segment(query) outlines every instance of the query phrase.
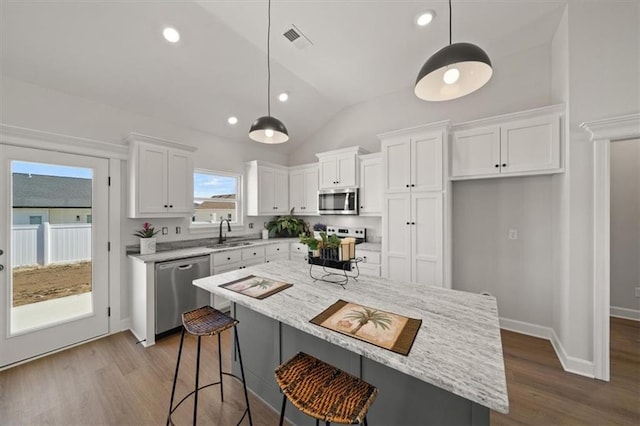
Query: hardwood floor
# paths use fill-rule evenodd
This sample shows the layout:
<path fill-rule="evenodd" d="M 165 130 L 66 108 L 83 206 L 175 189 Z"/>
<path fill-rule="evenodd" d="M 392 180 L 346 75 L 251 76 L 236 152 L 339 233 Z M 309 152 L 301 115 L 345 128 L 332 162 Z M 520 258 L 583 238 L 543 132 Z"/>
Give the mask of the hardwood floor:
<path fill-rule="evenodd" d="M 157 425 L 165 423 L 179 338 L 177 334 L 161 340 L 154 346 L 146 349 L 135 343 L 135 338 L 127 331 L 0 372 L 0 425 L 34 425 L 38 424 L 71 425 Z M 506 331 L 502 333 L 510 406 L 509 416 L 491 412 L 492 425 L 530 424 L 535 425 L 586 425 L 640 424 L 640 322 L 611 318 L 611 382 L 607 383 L 563 372 L 549 341 Z M 205 425 L 234 425 L 242 412 L 242 387 L 231 378 L 225 382 L 225 402 L 220 405 L 217 387 L 204 391 L 199 401 L 199 423 Z M 195 362 L 195 338 L 188 338 L 183 352 L 184 374 L 176 389 L 179 396 L 191 389 Z M 278 423 L 278 414 L 252 396 L 251 403 L 254 425 L 273 425 Z M 203 338 L 202 363 L 210 357 L 212 365 L 217 365 L 215 338 Z M 175 424 L 190 424 L 192 404 L 188 400 L 174 415 Z M 217 368 L 206 369 L 202 364 L 201 383 L 212 381 L 217 373 Z M 224 333 L 223 344 L 226 348 L 229 344 L 229 333 Z M 226 357 L 223 368 L 228 370 L 230 359 Z M 376 419 L 369 419 L 374 426 Z"/>

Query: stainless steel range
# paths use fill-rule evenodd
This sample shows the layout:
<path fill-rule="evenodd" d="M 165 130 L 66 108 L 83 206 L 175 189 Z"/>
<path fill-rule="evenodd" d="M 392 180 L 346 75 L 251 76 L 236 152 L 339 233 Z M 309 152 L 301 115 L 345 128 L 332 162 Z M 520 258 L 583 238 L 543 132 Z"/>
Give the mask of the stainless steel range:
<path fill-rule="evenodd" d="M 326 232 L 328 236 L 332 235 L 336 235 L 340 238 L 351 237 L 355 238 L 356 245 L 362 243 L 366 241 L 366 228 L 353 228 L 337 227 L 328 225 Z"/>

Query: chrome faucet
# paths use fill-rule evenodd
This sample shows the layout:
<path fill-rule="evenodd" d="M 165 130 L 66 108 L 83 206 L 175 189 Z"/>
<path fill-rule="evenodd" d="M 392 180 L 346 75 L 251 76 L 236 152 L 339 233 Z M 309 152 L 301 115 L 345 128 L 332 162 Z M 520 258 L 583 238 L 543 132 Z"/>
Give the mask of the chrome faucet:
<path fill-rule="evenodd" d="M 223 219 L 220 221 L 219 236 L 218 244 L 222 244 L 225 240 L 225 238 L 223 238 L 222 230 L 222 226 L 225 221 L 227 222 L 228 228 L 228 232 L 231 232 L 231 228 L 229 219 Z"/>

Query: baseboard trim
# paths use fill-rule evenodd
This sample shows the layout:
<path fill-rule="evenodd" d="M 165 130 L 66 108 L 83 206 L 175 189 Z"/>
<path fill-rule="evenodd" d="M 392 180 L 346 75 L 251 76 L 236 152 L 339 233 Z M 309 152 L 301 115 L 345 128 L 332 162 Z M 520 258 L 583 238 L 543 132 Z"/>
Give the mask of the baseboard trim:
<path fill-rule="evenodd" d="M 591 378 L 595 378 L 594 369 L 594 362 L 574 357 L 568 356 L 563 346 L 553 328 L 505 318 L 500 318 L 500 324 L 501 328 L 507 330 L 547 340 L 549 340 L 564 370 L 564 371 Z"/>
<path fill-rule="evenodd" d="M 640 310 L 630 309 L 611 306 L 610 309 L 610 316 L 620 318 L 631 320 L 640 321 Z"/>
<path fill-rule="evenodd" d="M 500 322 L 500 327 L 503 329 L 527 335 L 534 337 L 541 338 L 548 340 L 551 340 L 551 336 L 552 330 L 550 327 L 541 326 L 533 324 L 501 317 L 499 320 Z"/>

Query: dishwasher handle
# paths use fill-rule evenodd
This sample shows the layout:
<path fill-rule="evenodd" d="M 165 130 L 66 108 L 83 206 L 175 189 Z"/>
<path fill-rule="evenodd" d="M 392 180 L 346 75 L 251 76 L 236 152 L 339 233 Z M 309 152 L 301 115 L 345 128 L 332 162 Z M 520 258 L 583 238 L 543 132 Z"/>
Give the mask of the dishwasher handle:
<path fill-rule="evenodd" d="M 189 264 L 185 265 L 182 265 L 177 268 L 177 269 L 182 270 L 187 270 L 193 268 L 194 264 Z"/>

